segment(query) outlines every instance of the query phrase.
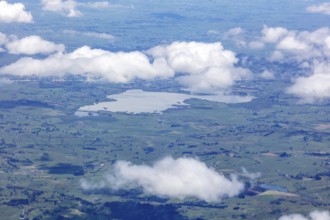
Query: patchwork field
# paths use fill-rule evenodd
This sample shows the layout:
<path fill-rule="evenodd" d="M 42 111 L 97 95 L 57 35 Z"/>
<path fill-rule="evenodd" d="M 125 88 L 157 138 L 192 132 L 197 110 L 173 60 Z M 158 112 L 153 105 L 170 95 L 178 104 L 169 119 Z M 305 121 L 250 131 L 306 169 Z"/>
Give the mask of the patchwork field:
<path fill-rule="evenodd" d="M 121 92 L 124 88 L 107 84 L 86 84 L 82 82 L 16 82 L 1 88 L 0 115 L 1 119 L 0 130 L 1 170 L 0 211 L 11 219 L 23 218 L 36 219 L 57 219 L 61 216 L 67 219 L 108 219 L 109 215 L 113 218 L 129 219 L 129 213 L 125 212 L 128 206 L 134 216 L 140 216 L 142 220 L 148 216 L 164 216 L 159 219 L 266 219 L 277 219 L 284 213 L 308 213 L 317 207 L 325 210 L 330 208 L 329 157 L 329 145 L 330 135 L 324 126 L 329 122 L 329 108 L 325 105 L 315 105 L 297 106 L 291 98 L 274 90 L 267 96 L 260 96 L 249 103 L 227 104 L 193 99 L 186 101 L 186 105 L 164 111 L 163 114 L 151 113 L 132 114 L 101 111 L 95 116 L 78 117 L 74 114 L 81 105 L 87 105 L 106 100 L 109 94 Z M 86 191 L 79 186 L 82 179 L 96 182 L 102 179 L 112 168 L 115 161 L 126 160 L 136 164 L 152 164 L 165 156 L 197 158 L 225 176 L 235 173 L 241 181 L 246 183 L 246 190 L 237 197 L 224 199 L 218 203 L 207 203 L 191 198 L 184 201 L 153 196 L 143 193 L 140 189 L 115 191 L 108 188 Z M 251 179 L 244 174 L 242 167 L 250 173 L 261 173 L 258 177 Z M 276 189 L 260 187 L 264 184 L 273 185 Z M 264 84 L 250 86 L 255 89 Z M 143 88 L 152 91 L 153 87 Z M 280 88 L 283 83 L 277 82 Z M 282 193 L 279 188 L 286 189 Z"/>

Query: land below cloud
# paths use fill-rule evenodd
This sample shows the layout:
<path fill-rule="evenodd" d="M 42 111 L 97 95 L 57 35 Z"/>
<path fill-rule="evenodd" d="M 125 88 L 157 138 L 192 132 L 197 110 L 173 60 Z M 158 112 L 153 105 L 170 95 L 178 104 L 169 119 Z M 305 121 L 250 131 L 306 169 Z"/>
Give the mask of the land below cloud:
<path fill-rule="evenodd" d="M 261 216 L 276 220 L 290 207 L 290 211 L 308 214 L 317 206 L 321 209 L 328 209 L 330 203 L 327 191 L 329 174 L 328 143 L 330 136 L 327 126 L 326 118 L 329 113 L 327 105 L 297 105 L 297 99 L 280 91 L 287 86 L 287 82 L 279 80 L 270 81 L 278 86 L 269 87 L 270 80 L 249 81 L 244 85 L 233 86 L 233 90 L 238 94 L 246 94 L 257 97 L 249 102 L 241 103 L 227 103 L 210 101 L 193 98 L 185 101 L 185 105 L 168 109 L 161 114 L 143 113 L 130 114 L 123 112 L 95 110 L 95 115 L 76 116 L 75 112 L 83 105 L 106 102 L 109 94 L 127 94 L 125 91 L 133 91 L 135 95 L 146 94 L 141 90 L 149 91 L 154 94 L 180 91 L 180 87 L 174 90 L 176 82 L 165 81 L 162 88 L 160 82 L 147 84 L 139 81 L 127 85 L 83 82 L 79 80 L 53 81 L 47 79 L 39 81 L 14 81 L 1 87 L 2 94 L 6 95 L 7 99 L 0 102 L 2 136 L 1 137 L 1 164 L 4 183 L 0 193 L 3 211 L 9 216 L 36 218 L 43 216 L 61 216 L 67 218 L 103 218 L 110 215 L 115 218 L 130 219 L 132 216 L 122 210 L 130 206 L 136 216 L 153 216 L 165 215 L 164 219 L 176 218 L 181 219 L 212 219 L 212 216 L 227 218 L 249 219 Z M 116 190 L 110 186 L 86 190 L 81 184 L 81 180 L 100 184 L 117 161 L 127 161 L 135 165 L 151 165 L 169 155 L 175 158 L 197 158 L 209 168 L 229 179 L 233 173 L 244 186 L 232 196 L 208 203 L 193 196 L 189 196 L 179 199 L 163 194 L 151 193 L 140 188 L 123 188 Z M 250 173 L 261 173 L 251 179 Z M 133 105 L 144 105 L 143 100 Z M 243 173 L 242 168 L 246 169 L 249 173 Z M 266 89 L 265 93 L 259 92 Z"/>
<path fill-rule="evenodd" d="M 320 0 L 304 1 L 223 0 L 219 1 L 185 0 L 181 1 L 133 0 L 122 1 L 54 0 L 26 0 L 22 2 L 0 1 L 0 219 L 121 219 L 125 220 L 138 219 L 232 219 L 317 220 L 330 219 L 329 160 L 330 126 L 329 111 L 330 97 L 330 35 L 329 20 L 330 4 Z"/>

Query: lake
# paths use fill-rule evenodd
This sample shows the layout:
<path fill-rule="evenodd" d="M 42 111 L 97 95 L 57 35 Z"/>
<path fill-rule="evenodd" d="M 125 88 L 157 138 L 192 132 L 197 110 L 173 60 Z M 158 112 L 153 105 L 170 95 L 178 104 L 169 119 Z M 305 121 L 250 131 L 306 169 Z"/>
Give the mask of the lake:
<path fill-rule="evenodd" d="M 168 109 L 172 108 L 176 108 L 184 106 L 190 106 L 184 101 L 191 99 L 196 99 L 210 101 L 214 102 L 229 103 L 240 103 L 252 101 L 253 97 L 251 96 L 239 96 L 219 94 L 213 95 L 195 95 L 180 93 L 158 92 L 148 92 L 141 90 L 134 89 L 126 91 L 120 94 L 108 95 L 110 96 L 106 97 L 114 101 L 96 103 L 92 105 L 83 106 L 79 108 L 75 115 L 80 116 L 87 116 L 89 112 L 107 111 L 114 112 L 121 112 L 133 114 L 146 113 L 154 113 L 161 114 Z"/>

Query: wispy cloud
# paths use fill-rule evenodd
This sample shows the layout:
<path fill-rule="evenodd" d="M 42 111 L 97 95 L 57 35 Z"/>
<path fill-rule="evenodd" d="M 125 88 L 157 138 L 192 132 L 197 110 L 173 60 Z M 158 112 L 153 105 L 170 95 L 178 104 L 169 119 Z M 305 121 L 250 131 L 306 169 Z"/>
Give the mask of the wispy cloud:
<path fill-rule="evenodd" d="M 113 35 L 105 33 L 91 32 L 83 32 L 72 30 L 64 30 L 64 33 L 71 35 L 81 35 L 89 37 L 102 39 L 109 40 L 113 40 L 116 38 Z"/>
<path fill-rule="evenodd" d="M 259 172 L 254 173 L 248 172 L 248 171 L 247 169 L 243 167 L 242 169 L 242 173 L 241 175 L 246 177 L 252 180 L 254 180 L 261 177 L 261 173 Z"/>
<path fill-rule="evenodd" d="M 319 13 L 327 15 L 330 15 L 330 3 L 320 3 L 322 4 L 312 5 L 306 8 L 307 11 L 311 13 Z"/>
<path fill-rule="evenodd" d="M 8 40 L 8 38 L 6 34 L 0 32 L 0 46 L 3 46 Z M 0 52 L 4 52 L 5 51 L 4 48 L 0 47 Z"/>
<path fill-rule="evenodd" d="M 79 5 L 91 8 L 99 9 L 103 8 L 107 8 L 111 7 L 111 4 L 109 2 L 103 1 L 101 2 L 94 2 L 80 3 Z"/>
<path fill-rule="evenodd" d="M 148 194 L 163 197 L 182 199 L 189 198 L 197 198 L 209 202 L 217 202 L 226 197 L 232 197 L 238 195 L 244 188 L 244 184 L 238 180 L 236 176 L 232 175 L 230 178 L 226 178 L 225 176 L 206 166 L 207 165 L 198 160 L 190 158 L 182 158 L 174 159 L 170 157 L 166 157 L 150 166 L 144 165 L 135 165 L 126 161 L 120 161 L 116 162 L 113 168 L 103 181 L 95 183 L 91 183 L 85 180 L 81 180 L 81 187 L 86 190 L 90 190 L 104 188 L 111 188 L 115 190 L 124 189 L 129 189 L 142 187 L 143 191 Z"/>
<path fill-rule="evenodd" d="M 300 214 L 296 214 L 286 215 L 279 218 L 279 220 L 330 220 L 330 213 L 327 211 L 320 211 L 316 210 L 316 211 L 311 212 L 308 217 L 306 217 Z"/>
<path fill-rule="evenodd" d="M 0 77 L 0 85 L 6 85 L 14 83 L 13 82 L 13 81 L 7 78 Z"/>
<path fill-rule="evenodd" d="M 231 39 L 237 46 L 241 47 L 245 47 L 246 45 L 246 40 L 244 38 L 245 31 L 240 27 L 237 27 L 233 28 L 224 33 L 224 38 L 227 39 Z"/>

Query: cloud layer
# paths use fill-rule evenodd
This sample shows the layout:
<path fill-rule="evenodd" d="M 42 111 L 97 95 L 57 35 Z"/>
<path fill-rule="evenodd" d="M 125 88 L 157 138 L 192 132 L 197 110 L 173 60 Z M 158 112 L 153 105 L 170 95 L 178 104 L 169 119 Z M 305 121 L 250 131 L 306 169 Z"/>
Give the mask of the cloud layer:
<path fill-rule="evenodd" d="M 144 165 L 135 165 L 126 161 L 119 161 L 115 164 L 111 174 L 106 176 L 106 180 L 100 183 L 91 184 L 84 180 L 81 181 L 82 188 L 86 190 L 103 188 L 104 187 L 109 187 L 116 190 L 123 189 L 129 189 L 142 187 L 143 191 L 148 194 L 164 197 L 181 199 L 190 198 L 197 198 L 209 202 L 217 202 L 226 197 L 233 197 L 240 193 L 244 188 L 244 184 L 237 180 L 236 176 L 232 175 L 230 179 L 209 168 L 203 163 L 195 159 L 189 158 L 184 158 L 174 159 L 170 157 L 167 157 L 150 166 Z"/>
<path fill-rule="evenodd" d="M 43 53 L 59 52 L 44 59 L 37 59 L 29 57 L 24 57 L 13 63 L 0 68 L 0 73 L 27 77 L 31 76 L 44 77 L 51 76 L 62 77 L 67 74 L 80 75 L 85 76 L 90 79 L 100 79 L 115 83 L 126 83 L 137 78 L 145 80 L 151 80 L 159 78 L 170 78 L 179 75 L 176 79 L 184 87 L 188 90 L 195 92 L 205 92 L 216 93 L 220 91 L 227 91 L 233 86 L 235 82 L 249 76 L 250 74 L 249 70 L 234 66 L 238 60 L 232 51 L 225 50 L 220 43 L 180 42 L 175 42 L 169 45 L 163 45 L 152 48 L 146 52 L 135 51 L 129 52 L 113 52 L 99 49 L 95 49 L 85 46 L 77 49 L 70 53 L 63 52 L 64 46 L 47 42 L 36 36 L 30 37 L 12 42 L 8 48 L 12 53 L 22 52 L 27 53 L 45 52 Z M 24 42 L 29 42 L 28 46 L 20 47 L 18 45 L 25 45 Z M 46 46 L 40 48 L 41 42 Z"/>
<path fill-rule="evenodd" d="M 62 77 L 67 74 L 80 75 L 85 76 L 88 78 L 100 78 L 107 81 L 117 83 L 126 83 L 136 78 L 146 79 L 145 80 L 157 78 L 174 76 L 172 70 L 167 67 L 165 60 L 161 59 L 155 59 L 153 63 L 150 63 L 147 56 L 140 52 L 121 52 L 115 53 L 99 49 L 91 49 L 90 47 L 84 46 L 70 53 L 56 53 L 44 59 L 36 59 L 28 57 L 22 58 L 16 62 L 1 68 L 0 72 L 3 73 L 19 76 L 33 76 L 42 77 L 53 76 Z"/>
<path fill-rule="evenodd" d="M 300 214 L 293 214 L 280 217 L 279 220 L 330 220 L 330 213 L 327 211 L 313 211 L 315 212 L 311 212 L 308 217 L 306 217 Z"/>
<path fill-rule="evenodd" d="M 0 1 L 0 22 L 9 23 L 17 22 L 18 23 L 29 23 L 33 22 L 33 18 L 30 12 L 26 12 L 25 10 L 25 6 L 21 3 L 16 3 L 12 4 L 8 3 L 5 1 Z"/>

